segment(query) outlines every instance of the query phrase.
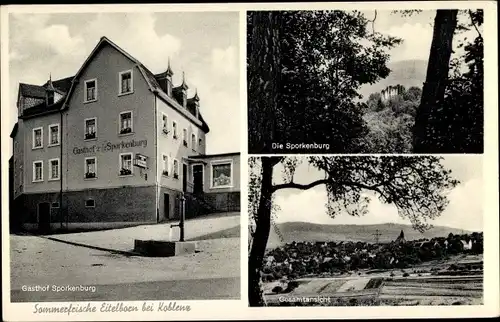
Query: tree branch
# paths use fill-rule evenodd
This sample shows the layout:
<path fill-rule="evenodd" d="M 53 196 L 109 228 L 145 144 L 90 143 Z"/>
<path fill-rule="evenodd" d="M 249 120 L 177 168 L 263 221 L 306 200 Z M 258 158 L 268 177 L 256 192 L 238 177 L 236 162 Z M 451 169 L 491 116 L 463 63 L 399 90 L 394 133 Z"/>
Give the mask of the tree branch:
<path fill-rule="evenodd" d="M 471 19 L 471 22 L 477 32 L 479 36 L 479 38 L 483 39 L 483 38 L 478 28 L 475 23 L 472 15 L 472 12 L 469 8 L 468 12 Z"/>
<path fill-rule="evenodd" d="M 375 14 L 373 20 L 367 20 L 372 23 L 372 33 L 375 34 L 374 28 L 374 24 L 376 20 L 377 16 L 377 10 L 375 10 Z"/>
<path fill-rule="evenodd" d="M 274 192 L 278 190 L 285 189 L 294 189 L 307 190 L 319 185 L 330 183 L 332 183 L 332 179 L 321 179 L 308 184 L 300 184 L 291 182 L 282 184 L 273 185 L 271 191 Z M 373 191 L 377 192 L 381 194 L 379 187 L 387 183 L 387 181 L 372 185 L 366 185 L 361 183 L 350 181 L 334 181 L 335 184 L 339 185 L 359 188 Z"/>
<path fill-rule="evenodd" d="M 303 190 L 307 190 L 319 185 L 328 183 L 329 179 L 321 179 L 308 184 L 300 184 L 292 182 L 281 184 L 274 185 L 272 189 L 273 192 L 277 191 L 277 190 L 290 188 Z"/>

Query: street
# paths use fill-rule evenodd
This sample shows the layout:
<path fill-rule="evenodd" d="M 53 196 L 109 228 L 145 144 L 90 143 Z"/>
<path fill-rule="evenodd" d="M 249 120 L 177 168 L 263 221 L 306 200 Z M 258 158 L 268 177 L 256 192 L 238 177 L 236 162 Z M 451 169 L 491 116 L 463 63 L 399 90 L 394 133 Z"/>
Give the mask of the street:
<path fill-rule="evenodd" d="M 23 236 L 11 235 L 11 294 L 13 302 L 42 301 L 101 300 L 173 300 L 206 299 L 236 299 L 240 297 L 240 255 L 239 238 L 223 238 L 198 241 L 198 252 L 189 255 L 166 258 L 158 258 L 122 255 L 64 243 L 37 236 Z M 81 286 L 82 291 L 52 291 L 53 287 L 68 287 Z M 34 290 L 36 286 L 50 287 L 44 291 Z M 95 292 L 90 291 L 95 285 Z"/>

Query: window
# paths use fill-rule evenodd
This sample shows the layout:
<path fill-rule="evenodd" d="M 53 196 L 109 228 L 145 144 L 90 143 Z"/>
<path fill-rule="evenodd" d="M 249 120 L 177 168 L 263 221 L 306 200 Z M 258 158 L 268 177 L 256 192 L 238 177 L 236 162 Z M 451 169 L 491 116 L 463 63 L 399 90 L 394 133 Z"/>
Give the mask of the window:
<path fill-rule="evenodd" d="M 59 125 L 60 124 L 51 124 L 53 125 L 49 125 L 49 146 L 52 146 L 59 145 L 60 136 Z"/>
<path fill-rule="evenodd" d="M 33 131 L 33 149 L 40 148 L 44 147 L 43 146 L 43 128 L 41 127 L 37 128 L 34 128 Z"/>
<path fill-rule="evenodd" d="M 202 138 L 199 138 L 198 141 L 198 146 L 201 147 L 203 142 Z"/>
<path fill-rule="evenodd" d="M 53 202 L 51 205 L 52 208 L 60 208 L 59 203 L 60 202 Z"/>
<path fill-rule="evenodd" d="M 57 158 L 55 159 L 53 159 L 49 160 L 49 167 L 50 165 L 49 172 L 49 180 L 59 180 L 60 166 L 59 159 Z"/>
<path fill-rule="evenodd" d="M 179 164 L 177 159 L 174 159 L 173 164 L 173 177 L 176 179 L 180 178 L 179 177 Z"/>
<path fill-rule="evenodd" d="M 38 182 L 43 181 L 43 161 L 34 161 L 33 164 L 33 182 Z"/>
<path fill-rule="evenodd" d="M 196 151 L 196 134 L 194 133 L 192 133 L 191 138 L 191 147 L 193 151 Z"/>
<path fill-rule="evenodd" d="M 85 202 L 85 207 L 88 208 L 95 208 L 95 200 L 91 199 L 87 199 Z"/>
<path fill-rule="evenodd" d="M 174 120 L 173 122 L 172 128 L 173 130 L 173 138 L 176 139 L 177 139 L 177 124 Z"/>
<path fill-rule="evenodd" d="M 85 138 L 83 139 L 87 140 L 96 139 L 97 137 L 97 132 L 96 119 L 95 117 L 93 118 L 85 119 Z"/>
<path fill-rule="evenodd" d="M 96 178 L 96 171 L 97 167 L 96 162 L 96 157 L 88 157 L 90 158 L 85 158 L 85 178 L 87 179 L 91 179 Z"/>
<path fill-rule="evenodd" d="M 85 98 L 84 102 L 89 102 L 96 101 L 97 99 L 97 80 L 95 79 L 91 79 L 93 80 L 88 80 L 84 82 Z"/>
<path fill-rule="evenodd" d="M 130 111 L 126 111 L 128 112 L 124 112 L 120 113 L 120 134 L 125 134 L 132 133 L 133 127 L 132 112 Z"/>
<path fill-rule="evenodd" d="M 211 188 L 223 188 L 232 187 L 232 160 L 226 160 L 222 161 L 212 162 L 212 169 Z"/>
<path fill-rule="evenodd" d="M 119 77 L 120 87 L 119 94 L 125 94 L 132 93 L 133 91 L 132 72 L 131 70 L 122 72 L 119 73 Z"/>
<path fill-rule="evenodd" d="M 120 154 L 120 176 L 123 176 L 132 175 L 132 153 L 124 153 Z"/>
<path fill-rule="evenodd" d="M 183 144 L 186 148 L 188 145 L 187 138 L 188 136 L 187 131 L 188 130 L 184 128 L 183 131 Z"/>
<path fill-rule="evenodd" d="M 163 114 L 162 115 L 162 129 L 165 134 L 168 134 L 169 133 L 168 128 L 168 119 L 167 115 Z"/>
<path fill-rule="evenodd" d="M 168 157 L 167 155 L 163 155 L 163 166 L 162 175 L 164 176 L 168 176 L 169 174 L 168 170 L 169 168 L 169 162 Z"/>

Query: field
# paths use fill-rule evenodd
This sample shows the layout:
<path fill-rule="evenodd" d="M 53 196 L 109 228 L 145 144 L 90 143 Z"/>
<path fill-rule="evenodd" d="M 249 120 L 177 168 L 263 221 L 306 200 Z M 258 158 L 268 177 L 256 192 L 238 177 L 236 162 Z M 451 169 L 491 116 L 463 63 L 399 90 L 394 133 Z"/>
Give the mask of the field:
<path fill-rule="evenodd" d="M 272 291 L 277 286 L 284 285 L 280 282 L 267 283 L 263 285 L 264 297 L 268 306 L 300 305 L 343 306 L 358 306 L 395 305 L 399 306 L 422 305 L 480 305 L 483 301 L 483 278 L 482 255 L 459 255 L 447 260 L 429 262 L 406 270 L 368 270 L 353 272 L 329 278 L 308 277 L 296 280 L 298 285 L 290 292 L 278 293 Z"/>

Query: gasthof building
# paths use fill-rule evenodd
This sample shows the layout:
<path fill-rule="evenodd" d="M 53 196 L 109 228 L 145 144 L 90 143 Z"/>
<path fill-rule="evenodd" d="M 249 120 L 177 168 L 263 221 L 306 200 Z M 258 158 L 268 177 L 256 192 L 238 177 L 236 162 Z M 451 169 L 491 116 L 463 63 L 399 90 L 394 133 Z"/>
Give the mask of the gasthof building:
<path fill-rule="evenodd" d="M 18 119 L 11 134 L 13 141 L 13 155 L 9 163 L 10 167 L 11 195 L 10 220 L 12 229 L 102 228 L 144 223 L 157 223 L 180 217 L 180 195 L 186 198 L 186 217 L 192 217 L 211 212 L 240 211 L 240 154 L 236 152 L 214 155 L 206 155 L 206 136 L 209 132 L 209 127 L 203 118 L 198 95 L 187 98 L 188 87 L 184 79 L 178 87 L 172 83 L 173 72 L 168 61 L 164 73 L 154 74 L 141 63 L 107 38 L 103 37 L 74 76 L 54 81 L 50 79 L 43 85 L 20 84 L 17 103 Z"/>

